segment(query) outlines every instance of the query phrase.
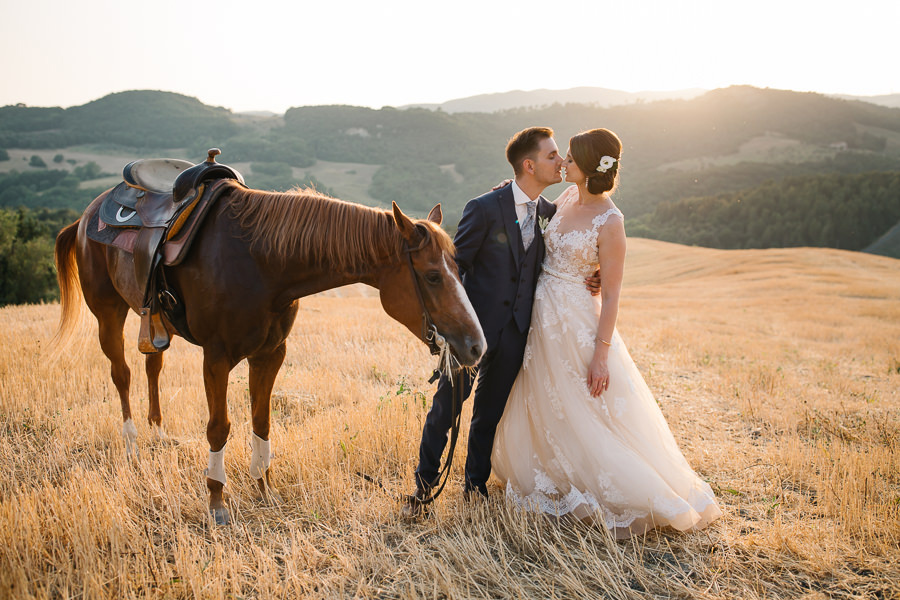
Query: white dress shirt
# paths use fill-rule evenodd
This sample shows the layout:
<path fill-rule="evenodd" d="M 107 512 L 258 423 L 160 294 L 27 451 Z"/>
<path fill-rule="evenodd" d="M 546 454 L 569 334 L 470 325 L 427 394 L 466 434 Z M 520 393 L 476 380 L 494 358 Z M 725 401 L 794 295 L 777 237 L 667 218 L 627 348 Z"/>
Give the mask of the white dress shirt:
<path fill-rule="evenodd" d="M 517 184 L 514 180 L 511 184 L 514 198 L 516 212 L 519 226 L 521 227 L 527 214 L 527 210 L 526 203 L 532 200 Z M 537 198 L 533 200 L 537 202 Z M 535 218 L 537 220 L 537 212 Z"/>

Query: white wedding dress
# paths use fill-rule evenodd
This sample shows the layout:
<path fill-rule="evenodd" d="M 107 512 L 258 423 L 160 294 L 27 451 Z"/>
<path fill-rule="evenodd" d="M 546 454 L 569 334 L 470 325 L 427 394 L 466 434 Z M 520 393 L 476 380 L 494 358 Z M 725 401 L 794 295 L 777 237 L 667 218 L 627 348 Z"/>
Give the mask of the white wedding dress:
<path fill-rule="evenodd" d="M 722 514 L 709 485 L 700 479 L 683 457 L 653 396 L 631 358 L 618 332 L 614 333 L 608 357 L 610 388 L 596 399 L 589 394 L 586 376 L 593 355 L 601 301 L 585 289 L 584 278 L 594 272 L 599 262 L 597 241 L 600 229 L 611 218 L 623 219 L 622 213 L 614 208 L 599 216 L 577 205 L 578 189 L 572 185 L 557 201 L 557 213 L 545 231 L 546 255 L 536 288 L 532 319 L 523 364 L 515 382 L 495 438 L 492 457 L 493 473 L 505 484 L 507 498 L 525 510 L 559 516 L 570 514 L 582 520 L 603 522 L 619 539 L 667 525 L 681 531 L 701 528 Z"/>

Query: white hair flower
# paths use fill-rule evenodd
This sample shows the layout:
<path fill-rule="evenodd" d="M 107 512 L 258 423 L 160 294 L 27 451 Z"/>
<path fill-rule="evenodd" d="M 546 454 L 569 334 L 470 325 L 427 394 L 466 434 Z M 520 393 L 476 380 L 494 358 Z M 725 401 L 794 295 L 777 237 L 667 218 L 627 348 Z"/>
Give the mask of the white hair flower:
<path fill-rule="evenodd" d="M 614 157 L 608 156 L 603 156 L 601 159 L 596 171 L 601 173 L 605 173 L 611 168 L 615 166 L 616 160 Z"/>

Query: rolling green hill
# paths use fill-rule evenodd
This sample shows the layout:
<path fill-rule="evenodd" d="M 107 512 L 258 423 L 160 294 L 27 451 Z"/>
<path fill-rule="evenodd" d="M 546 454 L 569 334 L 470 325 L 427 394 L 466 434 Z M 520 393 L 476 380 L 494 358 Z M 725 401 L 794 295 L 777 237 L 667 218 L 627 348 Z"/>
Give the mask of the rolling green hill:
<path fill-rule="evenodd" d="M 128 91 L 109 95 L 81 106 L 66 109 L 8 106 L 0 108 L 0 148 L 65 148 L 79 144 L 100 143 L 136 148 L 171 148 L 193 145 L 202 140 L 227 139 L 237 134 L 239 129 L 229 110 L 206 106 L 197 99 L 169 92 L 151 91 Z"/>
<path fill-rule="evenodd" d="M 239 164 L 251 186 L 283 189 L 306 180 L 341 197 L 387 206 L 394 200 L 413 215 L 422 216 L 439 201 L 451 231 L 467 201 L 512 174 L 504 156 L 505 141 L 515 132 L 530 125 L 551 125 L 563 152 L 569 137 L 582 130 L 602 126 L 616 131 L 625 143 L 616 202 L 627 215 L 631 234 L 686 243 L 726 247 L 820 245 L 867 250 L 900 258 L 894 234 L 883 237 L 900 219 L 890 207 L 900 205 L 895 180 L 900 168 L 900 109 L 818 94 L 735 86 L 683 100 L 665 100 L 608 107 L 558 103 L 536 109 L 514 109 L 492 113 L 446 112 L 440 110 L 320 106 L 290 108 L 284 116 L 238 115 L 173 92 L 125 91 L 71 109 L 15 106 L 0 107 L 0 162 L 0 195 L 0 208 L 80 209 L 100 191 L 91 186 L 110 183 L 86 156 L 97 151 L 109 166 L 111 153 L 121 157 L 122 166 L 136 156 L 170 155 L 200 161 L 212 145 L 223 149 L 222 162 Z M 553 199 L 565 186 L 557 184 L 544 194 Z"/>

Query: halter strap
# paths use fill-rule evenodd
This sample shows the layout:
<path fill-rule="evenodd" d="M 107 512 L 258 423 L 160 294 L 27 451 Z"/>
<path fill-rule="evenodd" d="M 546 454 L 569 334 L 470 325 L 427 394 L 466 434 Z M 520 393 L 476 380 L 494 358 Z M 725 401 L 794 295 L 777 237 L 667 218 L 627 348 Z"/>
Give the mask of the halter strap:
<path fill-rule="evenodd" d="M 428 346 L 432 355 L 436 355 L 440 354 L 442 349 L 437 342 L 437 329 L 427 309 L 419 282 L 418 276 L 414 268 L 412 260 L 412 253 L 423 250 L 430 242 L 430 233 L 426 228 L 417 226 L 417 228 L 424 233 L 422 240 L 416 248 L 410 248 L 408 243 L 404 238 L 403 245 L 403 249 L 413 282 L 413 286 L 417 297 L 422 314 L 422 338 Z"/>
<path fill-rule="evenodd" d="M 411 255 L 425 248 L 431 242 L 431 235 L 427 228 L 416 225 L 418 229 L 423 232 L 423 239 L 416 248 L 410 248 L 408 242 L 404 239 L 404 250 L 423 317 L 423 339 L 429 347 L 432 355 L 442 355 L 439 364 L 430 382 L 433 382 L 442 372 L 450 379 L 452 388 L 452 410 L 455 417 L 451 427 L 449 446 L 445 463 L 438 475 L 434 486 L 429 489 L 426 497 L 404 496 L 404 500 L 424 505 L 433 503 L 442 492 L 449 478 L 452 463 L 461 423 L 461 410 L 463 387 L 463 369 L 452 369 L 453 358 L 448 345 L 435 326 L 426 307 L 416 271 L 413 265 Z"/>

